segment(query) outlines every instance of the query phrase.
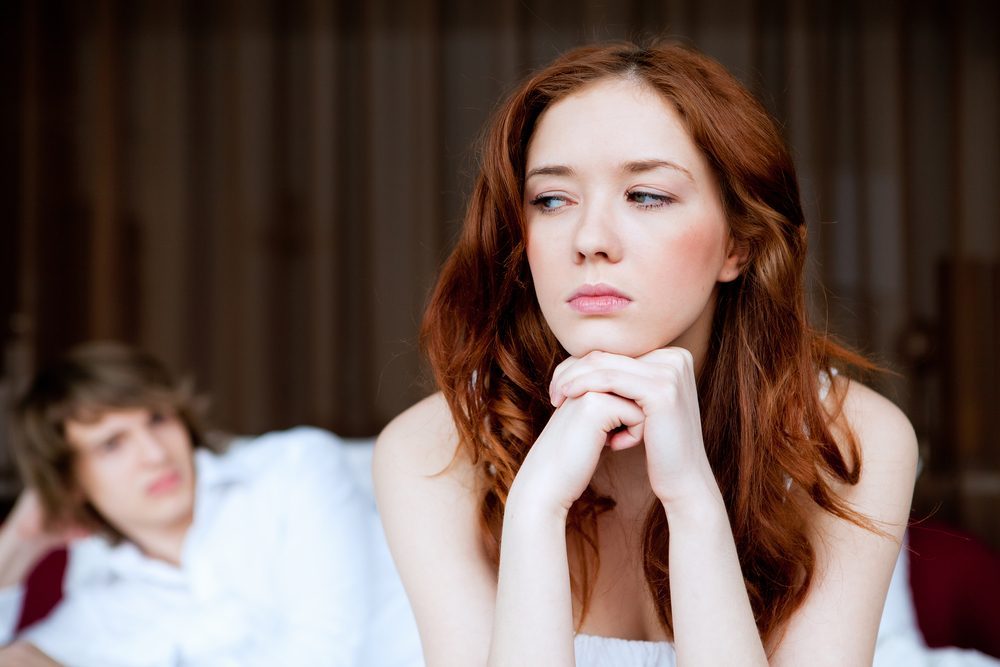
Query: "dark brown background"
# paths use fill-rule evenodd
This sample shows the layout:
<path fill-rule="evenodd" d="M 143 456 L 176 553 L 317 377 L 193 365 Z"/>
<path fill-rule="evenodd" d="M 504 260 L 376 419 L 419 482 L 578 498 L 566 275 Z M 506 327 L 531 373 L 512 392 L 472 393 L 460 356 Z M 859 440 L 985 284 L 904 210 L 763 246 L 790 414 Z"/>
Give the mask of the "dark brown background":
<path fill-rule="evenodd" d="M 373 435 L 393 415 L 428 391 L 414 337 L 428 288 L 456 230 L 474 166 L 473 142 L 496 101 L 530 68 L 583 41 L 674 35 L 718 58 L 759 94 L 781 123 L 797 158 L 812 235 L 813 304 L 831 328 L 896 372 L 877 379 L 878 387 L 906 410 L 919 433 L 925 465 L 917 500 L 921 517 L 932 509 L 1000 546 L 1000 433 L 997 426 L 1000 314 L 1000 25 L 993 2 L 729 1 L 528 1 L 293 2 L 38 2 L 11 0 L 2 6 L 0 134 L 0 327 L 2 393 L 7 396 L 43 361 L 72 343 L 89 338 L 120 338 L 140 344 L 194 375 L 213 396 L 217 423 L 246 433 L 310 422 L 350 435 Z"/>

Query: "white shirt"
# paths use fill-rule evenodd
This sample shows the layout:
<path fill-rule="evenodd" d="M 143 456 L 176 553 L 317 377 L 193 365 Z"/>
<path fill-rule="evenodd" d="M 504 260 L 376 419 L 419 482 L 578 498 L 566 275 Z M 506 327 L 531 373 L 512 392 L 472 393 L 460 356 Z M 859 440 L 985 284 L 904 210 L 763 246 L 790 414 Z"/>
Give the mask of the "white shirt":
<path fill-rule="evenodd" d="M 185 541 L 179 568 L 145 556 L 131 542 L 112 546 L 100 537 L 88 538 L 72 545 L 61 604 L 44 620 L 27 629 L 22 636 L 57 661 L 72 667 L 333 666 L 385 667 L 423 664 L 416 625 L 390 557 L 366 482 L 367 468 L 358 478 L 355 449 L 363 459 L 371 453 L 364 445 L 344 445 L 330 433 L 310 427 L 236 441 L 222 456 L 201 450 L 196 453 L 196 487 L 194 520 Z M 8 589 L 0 602 L 0 620 L 15 624 L 20 591 Z"/>

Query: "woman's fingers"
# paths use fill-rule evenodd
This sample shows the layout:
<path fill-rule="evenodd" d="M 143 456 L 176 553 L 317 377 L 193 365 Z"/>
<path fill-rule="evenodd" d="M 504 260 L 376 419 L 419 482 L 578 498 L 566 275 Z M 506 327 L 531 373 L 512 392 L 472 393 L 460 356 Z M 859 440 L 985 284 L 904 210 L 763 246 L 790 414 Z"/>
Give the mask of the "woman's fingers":
<path fill-rule="evenodd" d="M 641 441 L 645 414 L 635 402 L 610 393 L 589 392 L 577 397 L 564 400 L 554 413 L 529 451 L 517 475 L 517 481 L 522 494 L 528 493 L 540 507 L 560 507 L 567 509 L 575 502 L 590 482 L 605 446 L 620 449 L 633 446 Z"/>
<path fill-rule="evenodd" d="M 601 396 L 625 401 L 642 412 L 640 419 L 631 419 L 618 428 L 604 430 L 608 435 L 602 444 L 617 450 L 644 443 L 650 482 L 657 497 L 665 500 L 676 496 L 684 485 L 690 485 L 695 476 L 705 475 L 710 484 L 713 479 L 704 449 L 696 379 L 692 355 L 686 349 L 674 347 L 655 350 L 637 358 L 600 352 L 593 352 L 581 358 L 569 358 L 557 367 L 549 387 L 551 400 L 560 412 L 560 406 L 575 405 L 589 397 Z M 617 422 L 605 426 L 620 426 Z"/>
<path fill-rule="evenodd" d="M 565 391 L 566 385 L 581 375 L 604 369 L 612 369 L 639 374 L 649 373 L 649 369 L 639 360 L 620 355 L 595 351 L 579 359 L 571 357 L 564 361 L 556 368 L 549 386 L 550 398 L 553 405 L 557 407 L 570 395 Z M 578 392 L 573 396 L 579 396 L 583 392 Z"/>
<path fill-rule="evenodd" d="M 614 451 L 618 451 L 632 447 L 642 443 L 643 439 L 643 431 L 644 421 L 633 426 L 627 427 L 622 427 L 610 433 L 608 439 L 607 446 Z"/>
<path fill-rule="evenodd" d="M 689 352 L 680 348 L 667 348 L 655 351 L 636 359 L 607 353 L 592 353 L 580 359 L 569 359 L 559 366 L 550 384 L 550 399 L 557 408 L 567 398 L 579 396 L 591 391 L 596 392 L 612 393 L 635 401 L 647 409 L 662 400 L 668 400 L 677 393 L 677 388 L 689 383 L 694 390 L 693 366 Z"/>
<path fill-rule="evenodd" d="M 572 398 L 572 402 L 564 401 L 564 410 L 571 409 L 571 421 L 578 423 L 588 430 L 594 427 L 608 436 L 623 429 L 634 429 L 643 423 L 645 416 L 641 408 L 632 400 L 606 392 L 585 392 Z"/>

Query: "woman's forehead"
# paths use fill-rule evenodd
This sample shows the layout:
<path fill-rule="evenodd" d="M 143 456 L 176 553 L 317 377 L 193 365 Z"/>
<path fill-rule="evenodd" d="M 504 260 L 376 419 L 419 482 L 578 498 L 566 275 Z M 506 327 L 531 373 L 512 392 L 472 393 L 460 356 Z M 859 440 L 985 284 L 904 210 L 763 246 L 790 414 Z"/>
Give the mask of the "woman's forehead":
<path fill-rule="evenodd" d="M 704 159 L 691 138 L 679 114 L 668 100 L 646 84 L 627 78 L 612 78 L 598 81 L 554 103 L 542 113 L 529 142 L 526 159 L 526 174 L 545 166 L 572 166 L 576 164 L 597 163 L 618 167 L 639 162 L 661 161 L 675 165 L 692 172 L 704 164 Z"/>

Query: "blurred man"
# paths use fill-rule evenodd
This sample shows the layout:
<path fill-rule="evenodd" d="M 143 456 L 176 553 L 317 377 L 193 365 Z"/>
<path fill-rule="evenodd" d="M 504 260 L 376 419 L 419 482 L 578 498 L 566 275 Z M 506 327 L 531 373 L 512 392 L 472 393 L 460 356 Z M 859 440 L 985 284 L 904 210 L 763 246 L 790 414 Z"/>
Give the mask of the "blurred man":
<path fill-rule="evenodd" d="M 153 357 L 117 344 L 81 346 L 37 376 L 14 413 L 16 455 L 27 487 L 0 533 L 0 634 L 13 643 L 0 651 L 0 664 L 44 664 L 46 657 L 74 666 L 155 665 L 420 665 L 420 650 L 414 623 L 389 557 L 371 499 L 359 487 L 345 458 L 344 447 L 329 433 L 307 427 L 233 442 L 224 450 L 210 446 L 201 433 L 190 387 L 177 383 Z M 46 551 L 68 542 L 70 550 L 63 600 L 49 617 L 12 638 L 25 576 Z"/>

